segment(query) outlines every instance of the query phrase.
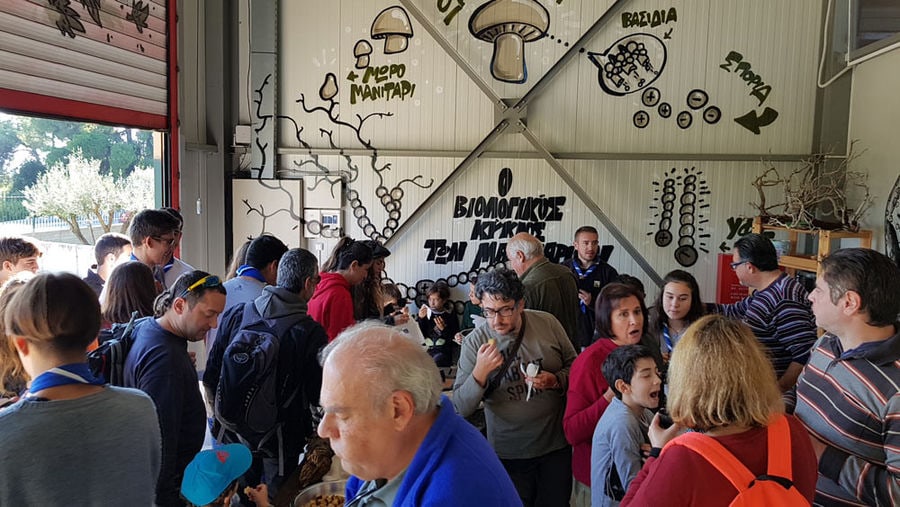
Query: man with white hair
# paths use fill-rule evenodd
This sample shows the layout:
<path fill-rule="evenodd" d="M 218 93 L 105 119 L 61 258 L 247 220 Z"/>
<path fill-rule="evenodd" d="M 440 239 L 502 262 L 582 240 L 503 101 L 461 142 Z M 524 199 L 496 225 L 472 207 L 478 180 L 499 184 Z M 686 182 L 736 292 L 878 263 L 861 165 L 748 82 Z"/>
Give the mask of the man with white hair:
<path fill-rule="evenodd" d="M 555 316 L 562 326 L 576 350 L 580 350 L 577 340 L 577 323 L 580 307 L 577 283 L 573 273 L 567 267 L 550 262 L 544 255 L 542 243 L 533 235 L 526 233 L 518 233 L 507 242 L 506 251 L 510 268 L 518 275 L 524 287 L 525 308 L 547 312 Z"/>
<path fill-rule="evenodd" d="M 323 379 L 320 402 L 324 414 L 317 430 L 321 437 L 328 438 L 343 467 L 352 475 L 347 484 L 346 495 L 349 505 L 471 505 L 516 506 L 522 505 L 510 479 L 496 455 L 480 433 L 457 414 L 449 400 L 441 395 L 440 373 L 432 359 L 421 346 L 396 329 L 379 324 L 363 323 L 345 330 L 323 350 Z"/>

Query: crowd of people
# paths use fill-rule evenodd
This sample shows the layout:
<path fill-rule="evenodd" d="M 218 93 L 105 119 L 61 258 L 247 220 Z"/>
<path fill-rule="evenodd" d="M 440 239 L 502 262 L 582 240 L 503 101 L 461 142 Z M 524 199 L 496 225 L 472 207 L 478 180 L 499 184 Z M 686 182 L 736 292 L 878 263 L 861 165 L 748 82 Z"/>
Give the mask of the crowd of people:
<path fill-rule="evenodd" d="M 734 242 L 731 267 L 752 294 L 735 304 L 704 304 L 696 278 L 683 269 L 668 272 L 649 310 L 642 282 L 613 268 L 593 226 L 575 230 L 572 259 L 557 265 L 545 257 L 542 241 L 527 233 L 516 234 L 506 245 L 507 264 L 471 277 L 464 303 L 452 301 L 452 289 L 443 279 L 422 288 L 414 306 L 384 275 L 390 251 L 377 241 L 342 238 L 322 266 L 314 254 L 265 234 L 239 245 L 224 277 L 195 269 L 176 257 L 183 222 L 176 209 L 147 209 L 133 216 L 128 235 L 104 234 L 95 245 L 96 263 L 85 277 L 39 272 L 39 243 L 19 236 L 0 240 L 0 505 L 162 505 L 271 505 L 288 484 L 310 439 L 325 438 L 347 472 L 347 505 L 492 505 L 504 506 L 727 505 L 739 497 L 751 502 L 772 497 L 791 505 L 894 505 L 900 497 L 900 268 L 884 255 L 861 247 L 839 250 L 824 259 L 813 292 L 781 271 L 770 239 L 751 233 Z M 111 340 L 123 348 L 121 385 L 113 385 L 87 359 L 110 350 Z M 203 449 L 205 436 L 212 435 L 213 449 Z"/>

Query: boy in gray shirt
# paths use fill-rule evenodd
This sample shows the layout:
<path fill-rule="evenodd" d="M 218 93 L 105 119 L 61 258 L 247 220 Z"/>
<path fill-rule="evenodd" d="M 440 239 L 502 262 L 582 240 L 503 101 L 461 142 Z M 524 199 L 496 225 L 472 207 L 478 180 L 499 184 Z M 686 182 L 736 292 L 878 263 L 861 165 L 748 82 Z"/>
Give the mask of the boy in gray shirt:
<path fill-rule="evenodd" d="M 653 417 L 651 410 L 658 406 L 661 389 L 661 380 L 658 374 L 656 363 L 650 350 L 643 345 L 629 345 L 619 347 L 612 351 L 602 365 L 602 372 L 616 396 L 600 418 L 593 435 L 591 461 L 591 507 L 618 506 L 630 483 L 637 475 L 642 465 L 642 445 L 648 442 L 647 435 L 649 424 Z"/>

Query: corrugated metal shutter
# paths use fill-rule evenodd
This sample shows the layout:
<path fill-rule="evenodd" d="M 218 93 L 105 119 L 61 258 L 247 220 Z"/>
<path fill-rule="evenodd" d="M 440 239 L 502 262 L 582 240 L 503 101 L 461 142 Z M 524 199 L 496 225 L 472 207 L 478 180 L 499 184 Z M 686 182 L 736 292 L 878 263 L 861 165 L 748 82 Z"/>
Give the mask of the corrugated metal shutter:
<path fill-rule="evenodd" d="M 0 108 L 27 113 L 61 116 L 83 120 L 157 129 L 168 128 L 169 96 L 166 0 L 4 0 L 0 5 Z"/>

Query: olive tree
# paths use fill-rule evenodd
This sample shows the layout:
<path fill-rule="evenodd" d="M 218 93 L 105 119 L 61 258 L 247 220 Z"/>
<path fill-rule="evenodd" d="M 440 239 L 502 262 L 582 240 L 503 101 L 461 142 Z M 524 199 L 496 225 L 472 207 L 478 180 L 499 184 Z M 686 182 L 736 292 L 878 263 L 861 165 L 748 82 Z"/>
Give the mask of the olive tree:
<path fill-rule="evenodd" d="M 99 165 L 78 157 L 71 157 L 68 164 L 56 165 L 40 176 L 34 184 L 24 190 L 25 199 L 24 206 L 34 216 L 55 216 L 64 221 L 78 240 L 85 244 L 94 244 L 93 228 L 88 225 L 90 242 L 82 230 L 80 220 L 86 218 L 89 222 L 96 219 L 104 232 L 110 232 L 114 224 L 114 216 L 117 211 L 135 212 L 153 205 L 153 170 L 149 168 L 137 168 L 124 178 L 116 178 L 109 174 L 101 174 Z M 122 232 L 126 231 L 130 220 L 126 219 L 121 228 Z"/>

